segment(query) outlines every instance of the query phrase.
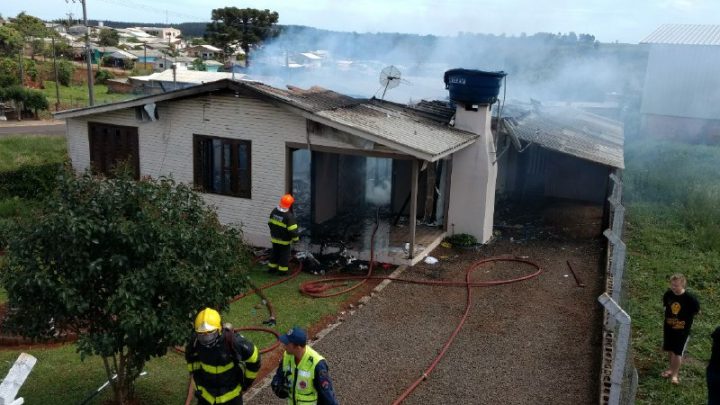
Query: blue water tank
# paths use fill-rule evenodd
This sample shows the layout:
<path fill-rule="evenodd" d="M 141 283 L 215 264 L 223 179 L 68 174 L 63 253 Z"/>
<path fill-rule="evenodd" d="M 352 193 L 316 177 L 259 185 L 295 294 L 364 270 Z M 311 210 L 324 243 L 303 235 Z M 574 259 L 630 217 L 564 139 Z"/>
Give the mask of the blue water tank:
<path fill-rule="evenodd" d="M 494 72 L 458 68 L 446 71 L 444 75 L 444 82 L 450 94 L 449 94 L 451 101 L 461 102 L 469 104 L 491 104 L 496 101 L 503 79 L 506 75 L 504 71 Z"/>

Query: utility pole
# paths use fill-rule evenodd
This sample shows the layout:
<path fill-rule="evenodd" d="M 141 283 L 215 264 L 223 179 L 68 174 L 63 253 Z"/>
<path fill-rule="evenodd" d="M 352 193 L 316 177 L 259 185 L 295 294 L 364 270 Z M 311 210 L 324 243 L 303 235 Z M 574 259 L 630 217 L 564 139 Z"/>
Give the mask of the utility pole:
<path fill-rule="evenodd" d="M 54 34 L 51 38 L 52 38 L 52 50 L 54 70 L 55 77 L 56 97 L 56 101 L 55 110 L 58 111 L 60 103 L 60 95 L 59 90 L 60 84 L 58 78 L 58 69 L 56 57 L 55 40 Z"/>
<path fill-rule="evenodd" d="M 82 5 L 83 9 L 83 16 L 84 24 L 86 29 L 85 36 L 86 56 L 86 60 L 88 81 L 88 85 L 89 105 L 94 106 L 93 74 L 92 70 L 91 57 L 91 49 L 90 45 L 89 34 L 90 28 L 87 21 L 86 0 L 69 0 L 74 3 L 79 1 Z"/>

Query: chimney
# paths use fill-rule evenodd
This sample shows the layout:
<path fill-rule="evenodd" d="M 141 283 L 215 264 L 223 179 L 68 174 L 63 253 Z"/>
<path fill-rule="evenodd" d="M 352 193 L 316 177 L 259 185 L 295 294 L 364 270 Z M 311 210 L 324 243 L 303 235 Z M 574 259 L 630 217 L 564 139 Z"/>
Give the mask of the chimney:
<path fill-rule="evenodd" d="M 491 121 L 490 106 L 496 101 L 505 73 L 462 69 L 453 69 L 445 72 L 444 80 L 452 101 L 456 106 L 454 128 L 474 133 L 480 136 L 476 142 L 453 155 L 448 216 L 448 229 L 451 234 L 471 234 L 481 243 L 487 242 L 492 237 L 497 166 L 494 162 L 496 149 L 491 129 Z"/>

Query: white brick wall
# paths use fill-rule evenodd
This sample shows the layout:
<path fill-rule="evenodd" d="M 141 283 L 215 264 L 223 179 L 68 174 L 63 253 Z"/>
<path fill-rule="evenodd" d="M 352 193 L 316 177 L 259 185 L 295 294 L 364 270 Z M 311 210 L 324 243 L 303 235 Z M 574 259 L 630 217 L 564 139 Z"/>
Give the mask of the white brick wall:
<path fill-rule="evenodd" d="M 267 217 L 285 190 L 285 142 L 306 143 L 306 119 L 284 108 L 252 98 L 223 95 L 205 95 L 189 99 L 158 103 L 159 120 L 155 122 L 138 122 L 133 108 L 83 117 L 67 119 L 67 138 L 68 152 L 76 171 L 84 171 L 89 165 L 88 122 L 97 122 L 138 127 L 140 155 L 140 174 L 155 177 L 168 175 L 181 182 L 191 183 L 193 179 L 193 161 L 192 138 L 194 134 L 251 140 L 252 180 L 251 199 L 247 199 L 210 194 L 204 195 L 206 201 L 217 208 L 218 216 L 223 223 L 241 224 L 247 241 L 254 245 L 265 246 L 269 245 Z M 355 149 L 336 139 L 312 136 L 311 144 Z"/>

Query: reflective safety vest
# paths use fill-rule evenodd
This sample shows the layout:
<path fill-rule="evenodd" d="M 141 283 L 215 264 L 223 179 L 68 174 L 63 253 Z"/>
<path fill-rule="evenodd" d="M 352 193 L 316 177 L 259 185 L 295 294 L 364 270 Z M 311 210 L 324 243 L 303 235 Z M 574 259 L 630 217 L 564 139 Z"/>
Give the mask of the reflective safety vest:
<path fill-rule="evenodd" d="M 271 213 L 268 221 L 268 225 L 270 229 L 271 239 L 272 243 L 283 245 L 288 245 L 299 240 L 298 233 L 298 225 L 294 216 L 289 211 L 285 212 L 281 211 L 276 207 Z"/>
<path fill-rule="evenodd" d="M 283 356 L 283 371 L 290 383 L 290 389 L 288 399 L 288 404 L 293 405 L 312 405 L 317 404 L 318 398 L 318 393 L 314 386 L 315 370 L 316 365 L 325 358 L 309 346 L 305 346 L 305 352 L 299 364 L 295 366 L 295 359 L 294 355 L 285 352 Z"/>

